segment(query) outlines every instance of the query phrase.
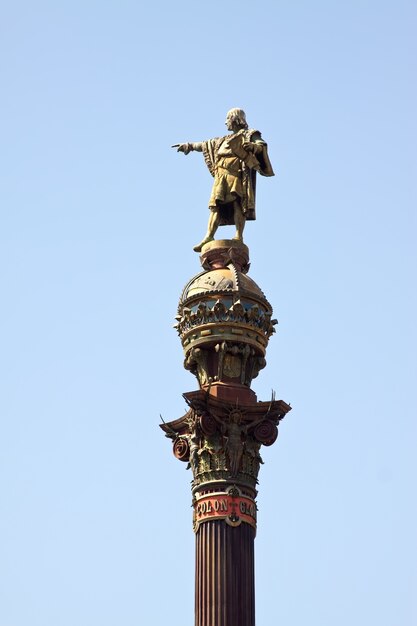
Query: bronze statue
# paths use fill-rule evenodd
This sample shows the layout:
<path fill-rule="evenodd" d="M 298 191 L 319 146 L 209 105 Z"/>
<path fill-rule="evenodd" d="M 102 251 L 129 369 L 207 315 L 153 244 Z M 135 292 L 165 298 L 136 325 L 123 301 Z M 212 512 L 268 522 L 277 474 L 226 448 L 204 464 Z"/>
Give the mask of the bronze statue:
<path fill-rule="evenodd" d="M 186 155 L 191 151 L 203 152 L 204 157 L 207 167 L 214 178 L 214 182 L 209 203 L 210 214 L 207 232 L 203 240 L 193 248 L 196 252 L 200 252 L 204 244 L 214 239 L 214 235 L 219 225 L 235 224 L 236 230 L 235 239 L 243 242 L 243 232 L 246 220 L 255 220 L 255 195 L 256 171 L 265 176 L 273 176 L 274 174 L 267 152 L 267 145 L 263 140 L 259 131 L 248 128 L 244 111 L 240 109 L 234 108 L 227 113 L 225 124 L 228 130 L 233 132 L 225 136 L 197 143 L 174 144 L 178 151 Z"/>

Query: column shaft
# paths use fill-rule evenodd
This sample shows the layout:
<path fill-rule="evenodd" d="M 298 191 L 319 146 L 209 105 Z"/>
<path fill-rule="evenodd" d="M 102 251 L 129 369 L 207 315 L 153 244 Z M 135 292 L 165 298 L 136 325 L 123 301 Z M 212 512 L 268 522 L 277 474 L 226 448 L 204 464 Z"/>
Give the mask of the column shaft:
<path fill-rule="evenodd" d="M 232 527 L 223 521 L 209 521 L 201 524 L 196 535 L 196 575 L 195 598 L 195 626 L 255 626 L 254 544 L 255 532 L 250 525 L 243 523 L 237 527 Z"/>

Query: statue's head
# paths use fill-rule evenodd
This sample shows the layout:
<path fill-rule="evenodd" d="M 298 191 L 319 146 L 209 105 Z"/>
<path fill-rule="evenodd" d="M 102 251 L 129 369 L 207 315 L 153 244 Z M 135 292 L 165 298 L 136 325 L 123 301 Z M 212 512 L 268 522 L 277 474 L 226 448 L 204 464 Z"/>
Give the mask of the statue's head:
<path fill-rule="evenodd" d="M 230 422 L 238 424 L 240 424 L 242 420 L 242 414 L 240 410 L 238 409 L 232 409 L 229 414 L 229 416 Z"/>
<path fill-rule="evenodd" d="M 229 110 L 226 117 L 226 125 L 229 130 L 233 130 L 232 126 L 236 127 L 246 129 L 249 127 L 246 121 L 246 117 L 245 113 L 242 109 L 234 108 Z"/>

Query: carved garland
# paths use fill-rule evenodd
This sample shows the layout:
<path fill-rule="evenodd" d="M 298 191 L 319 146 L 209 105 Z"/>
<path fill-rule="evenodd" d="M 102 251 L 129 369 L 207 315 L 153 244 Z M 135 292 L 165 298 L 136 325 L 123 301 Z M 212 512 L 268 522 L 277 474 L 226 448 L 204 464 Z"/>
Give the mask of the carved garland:
<path fill-rule="evenodd" d="M 222 323 L 227 322 L 237 324 L 246 324 L 263 333 L 268 339 L 275 331 L 276 320 L 271 320 L 272 312 L 261 308 L 256 304 L 247 310 L 240 302 L 235 302 L 231 307 L 227 308 L 223 302 L 219 300 L 211 307 L 205 302 L 199 302 L 196 308 L 183 307 L 176 318 L 178 323 L 175 326 L 180 337 L 197 326 L 213 323 Z"/>

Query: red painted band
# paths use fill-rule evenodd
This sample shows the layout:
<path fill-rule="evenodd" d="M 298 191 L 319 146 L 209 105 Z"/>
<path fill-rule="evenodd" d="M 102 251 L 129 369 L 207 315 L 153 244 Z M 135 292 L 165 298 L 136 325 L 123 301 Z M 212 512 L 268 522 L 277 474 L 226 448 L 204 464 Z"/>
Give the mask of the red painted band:
<path fill-rule="evenodd" d="M 242 522 L 247 523 L 256 528 L 257 507 L 255 501 L 248 497 L 239 495 L 233 496 L 227 493 L 210 493 L 196 499 L 194 503 L 194 526 L 197 531 L 199 523 L 212 520 L 226 520 L 227 523 L 233 526 L 238 526 Z"/>

